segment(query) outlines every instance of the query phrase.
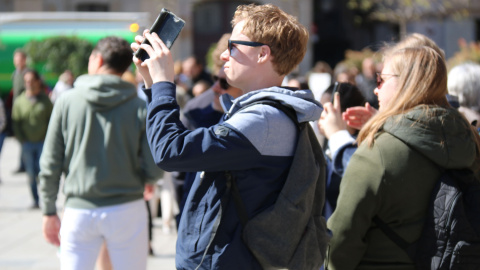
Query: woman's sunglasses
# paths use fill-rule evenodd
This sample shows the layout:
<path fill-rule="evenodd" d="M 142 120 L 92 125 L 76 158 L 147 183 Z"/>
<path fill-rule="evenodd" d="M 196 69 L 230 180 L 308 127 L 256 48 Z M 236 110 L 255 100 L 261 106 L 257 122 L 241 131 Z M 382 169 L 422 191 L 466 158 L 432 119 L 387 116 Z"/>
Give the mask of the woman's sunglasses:
<path fill-rule="evenodd" d="M 222 89 L 227 90 L 231 87 L 230 86 L 225 78 L 220 78 L 217 76 L 212 76 L 212 77 L 214 81 L 214 82 L 219 81 L 219 84 Z"/>
<path fill-rule="evenodd" d="M 376 73 L 376 81 L 377 89 L 381 89 L 381 88 L 383 84 L 386 80 L 383 79 L 382 76 L 389 76 L 390 78 L 393 77 L 398 77 L 398 75 L 392 74 L 388 74 Z"/>

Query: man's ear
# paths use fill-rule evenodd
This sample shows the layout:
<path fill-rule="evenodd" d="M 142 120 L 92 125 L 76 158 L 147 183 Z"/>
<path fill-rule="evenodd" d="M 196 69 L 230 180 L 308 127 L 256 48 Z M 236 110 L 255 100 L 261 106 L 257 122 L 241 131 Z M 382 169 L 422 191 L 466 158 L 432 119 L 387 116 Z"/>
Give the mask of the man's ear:
<path fill-rule="evenodd" d="M 102 56 L 99 52 L 97 56 L 98 60 L 98 66 L 99 68 L 103 66 L 105 64 L 103 63 L 104 61 Z"/>
<path fill-rule="evenodd" d="M 263 45 L 265 46 L 261 46 L 261 48 L 260 53 L 259 53 L 257 62 L 260 63 L 264 63 L 271 60 L 272 56 L 271 54 L 271 50 L 269 46 Z"/>
<path fill-rule="evenodd" d="M 94 64 L 95 69 L 94 74 L 100 74 L 107 68 L 104 65 L 104 61 L 102 55 L 99 53 L 98 53 L 95 55 Z"/>

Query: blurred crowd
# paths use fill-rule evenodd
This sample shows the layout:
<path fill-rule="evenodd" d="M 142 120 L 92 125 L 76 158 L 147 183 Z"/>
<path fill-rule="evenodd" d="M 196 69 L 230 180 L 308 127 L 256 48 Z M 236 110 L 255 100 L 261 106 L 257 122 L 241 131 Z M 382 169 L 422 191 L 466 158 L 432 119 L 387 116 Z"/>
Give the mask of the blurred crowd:
<path fill-rule="evenodd" d="M 316 101 L 322 105 L 323 111 L 320 118 L 310 122 L 327 161 L 325 170 L 326 184 L 326 198 L 323 214 L 334 234 L 331 251 L 332 269 L 342 269 L 342 262 L 349 259 L 334 252 L 349 250 L 347 240 L 335 238 L 335 233 L 355 238 L 353 229 L 345 228 L 350 222 L 348 218 L 356 219 L 354 211 L 368 211 L 364 209 L 352 210 L 355 197 L 349 188 L 366 193 L 371 191 L 360 188 L 350 180 L 363 173 L 359 168 L 363 166 L 375 168 L 378 156 L 360 147 L 358 142 L 370 143 L 376 139 L 382 147 L 381 137 L 374 135 L 380 129 L 377 123 L 388 123 L 387 117 L 381 120 L 381 116 L 396 116 L 394 103 L 408 104 L 407 97 L 397 96 L 398 100 L 387 100 L 382 91 L 388 89 L 392 77 L 401 81 L 403 87 L 410 89 L 409 78 L 400 77 L 396 61 L 430 54 L 440 57 L 436 61 L 445 61 L 443 53 L 429 38 L 418 34 L 412 34 L 396 44 L 391 44 L 378 53 L 386 55 L 389 62 L 379 61 L 372 57 L 366 57 L 359 68 L 352 68 L 340 63 L 333 67 L 323 61 L 319 61 L 304 75 L 295 70 L 286 75 L 281 86 L 290 89 L 311 90 Z M 10 97 L 0 102 L 0 153 L 5 136 L 14 136 L 22 146 L 19 167 L 11 169 L 28 175 L 33 209 L 44 208 L 38 191 L 41 158 L 46 142 L 47 132 L 51 132 L 53 120 L 66 125 L 68 115 L 58 115 L 69 111 L 54 106 L 75 107 L 75 101 L 66 104 L 67 98 L 61 98 L 68 92 L 81 87 L 73 73 L 66 69 L 58 78 L 58 82 L 51 88 L 45 84 L 38 72 L 26 65 L 27 54 L 19 48 L 13 55 L 15 69 L 12 76 L 13 86 Z M 211 55 L 214 65 L 206 67 L 206 56 L 193 56 L 174 62 L 174 77 L 176 101 L 180 108 L 180 120 L 186 129 L 193 130 L 214 126 L 221 121 L 225 112 L 219 97 L 227 93 L 234 99 L 243 95 L 242 90 L 230 84 L 225 73 L 220 55 L 226 51 L 231 34 L 226 32 L 220 39 Z M 197 171 L 172 170 L 167 172 L 150 173 L 151 180 L 141 180 L 141 191 L 136 190 L 135 194 L 142 194 L 141 200 L 147 202 L 149 221 L 149 241 L 153 241 L 151 233 L 152 218 L 161 217 L 164 234 L 176 233 L 189 192 L 195 180 Z M 473 126 L 480 131 L 480 64 L 468 62 L 454 67 L 441 79 L 448 83 L 448 94 L 444 96 L 448 104 L 440 104 L 440 97 L 431 104 L 455 109 Z M 136 94 L 145 103 L 139 106 L 138 114 L 146 114 L 145 105 L 149 97 L 143 92 L 144 78 L 129 63 L 119 76 Z M 104 245 L 97 266 L 101 269 L 109 269 L 111 265 L 106 245 Z M 120 170 L 122 166 L 134 166 L 126 163 L 97 163 L 91 167 L 107 166 L 112 171 Z M 48 144 L 57 144 L 65 138 L 55 137 Z M 86 133 L 96 122 L 87 122 L 84 127 Z M 368 251 L 374 257 L 382 252 L 375 253 L 373 249 L 381 249 L 379 245 Z M 380 173 L 373 169 L 367 173 L 374 178 Z M 419 47 L 427 52 L 408 51 L 413 47 Z M 417 83 L 418 91 L 426 91 L 420 87 L 430 87 Z M 89 61 L 94 64 L 95 49 Z M 343 180 L 351 186 L 340 187 Z M 56 215 L 56 211 L 43 213 L 47 215 Z M 96 94 L 100 101 L 103 97 L 101 92 Z M 47 166 L 46 158 L 42 158 L 43 166 Z M 65 166 L 75 158 L 57 166 Z M 402 217 L 409 218 L 409 213 L 402 213 Z M 139 121 L 145 125 L 145 115 Z M 141 158 L 131 164 L 144 162 Z M 412 68 L 416 68 L 416 62 L 412 60 Z M 150 254 L 155 253 L 148 244 Z M 353 154 L 360 151 L 356 160 Z M 139 151 L 137 148 L 124 151 Z M 138 133 L 146 131 L 144 126 Z M 80 162 L 78 166 L 88 166 Z M 393 203 L 387 200 L 382 203 Z M 405 259 L 399 255 L 400 261 Z M 392 139 L 392 144 L 398 143 Z M 52 159 L 58 158 L 52 154 Z"/>

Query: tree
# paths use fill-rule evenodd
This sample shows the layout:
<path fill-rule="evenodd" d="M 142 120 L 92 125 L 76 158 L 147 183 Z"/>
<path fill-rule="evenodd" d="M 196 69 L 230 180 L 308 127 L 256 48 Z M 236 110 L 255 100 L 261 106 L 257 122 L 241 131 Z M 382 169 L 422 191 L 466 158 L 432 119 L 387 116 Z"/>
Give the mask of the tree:
<path fill-rule="evenodd" d="M 473 42 L 467 43 L 467 41 L 463 38 L 458 41 L 459 48 L 460 50 L 455 53 L 453 57 L 450 58 L 447 62 L 447 66 L 449 70 L 454 67 L 460 64 L 467 62 L 472 62 L 480 64 L 480 42 Z"/>
<path fill-rule="evenodd" d="M 382 21 L 386 21 L 399 24 L 400 30 L 400 36 L 403 37 L 407 35 L 406 27 L 407 23 L 422 18 L 428 18 L 463 17 L 467 16 L 469 7 L 472 0 L 348 0 L 347 4 L 350 9 L 368 12 L 370 18 Z"/>
<path fill-rule="evenodd" d="M 87 41 L 76 37 L 58 36 L 40 40 L 32 40 L 23 47 L 32 62 L 31 64 L 35 66 L 43 66 L 43 72 L 52 72 L 58 74 L 60 74 L 67 69 L 71 70 L 75 76 L 87 73 L 88 69 L 88 60 L 93 48 L 93 45 Z"/>

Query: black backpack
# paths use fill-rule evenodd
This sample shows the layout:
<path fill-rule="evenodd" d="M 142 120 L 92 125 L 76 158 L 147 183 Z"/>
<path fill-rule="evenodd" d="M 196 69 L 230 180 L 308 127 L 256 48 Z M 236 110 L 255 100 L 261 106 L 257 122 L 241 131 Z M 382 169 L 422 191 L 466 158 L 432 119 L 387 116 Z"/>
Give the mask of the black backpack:
<path fill-rule="evenodd" d="M 263 100 L 247 105 L 263 104 L 272 106 L 282 111 L 293 120 L 299 129 L 298 141 L 291 167 L 284 185 L 275 203 L 255 216 L 249 218 L 246 211 L 237 186 L 235 177 L 227 171 L 227 185 L 231 186 L 230 191 L 243 227 L 242 237 L 247 246 L 264 269 L 311 269 L 318 270 L 323 263 L 329 238 L 327 232 L 325 218 L 321 215 L 325 199 L 325 161 L 321 147 L 309 123 L 298 123 L 295 112 L 274 100 Z"/>
<path fill-rule="evenodd" d="M 408 243 L 395 232 L 377 216 L 372 219 L 386 235 L 406 252 L 414 262 L 417 269 L 480 269 L 480 182 L 476 180 L 472 171 L 466 170 L 447 170 L 443 172 L 432 193 L 422 234 L 415 243 Z"/>

